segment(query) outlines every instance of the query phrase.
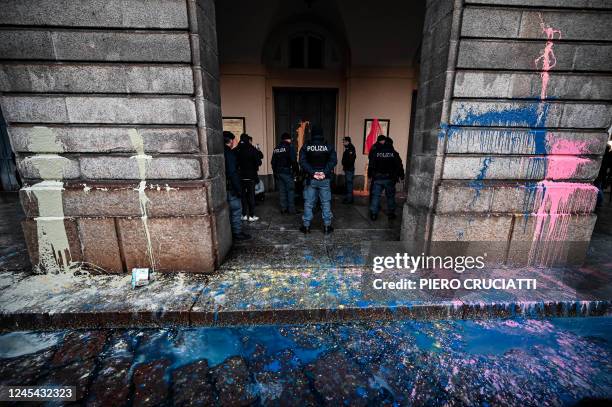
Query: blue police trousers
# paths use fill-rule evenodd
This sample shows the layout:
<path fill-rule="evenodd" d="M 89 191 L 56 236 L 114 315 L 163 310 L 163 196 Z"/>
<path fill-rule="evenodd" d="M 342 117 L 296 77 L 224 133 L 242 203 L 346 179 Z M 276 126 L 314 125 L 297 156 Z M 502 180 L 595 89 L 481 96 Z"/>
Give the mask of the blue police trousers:
<path fill-rule="evenodd" d="M 228 189 L 227 194 L 227 200 L 229 205 L 230 219 L 231 228 L 234 235 L 242 233 L 242 226 L 241 215 L 242 211 L 241 198 L 237 197 L 232 191 Z"/>
<path fill-rule="evenodd" d="M 370 201 L 370 212 L 374 214 L 378 214 L 380 207 L 380 199 L 384 189 L 387 201 L 387 214 L 391 214 L 394 213 L 396 205 L 395 198 L 395 184 L 393 180 L 389 179 L 380 179 L 376 180 L 373 180 L 371 184 Z"/>
<path fill-rule="evenodd" d="M 354 178 L 355 171 L 345 171 L 346 194 L 346 199 L 350 201 L 353 201 Z"/>
<path fill-rule="evenodd" d="M 322 180 L 311 179 L 308 185 L 306 185 L 304 192 L 304 206 L 303 225 L 309 227 L 313 218 L 313 208 L 316 202 L 317 198 L 319 198 L 321 202 L 322 214 L 323 222 L 325 226 L 330 226 L 332 221 L 333 215 L 331 209 L 331 191 L 330 180 L 326 178 Z"/>
<path fill-rule="evenodd" d="M 283 211 L 295 212 L 295 204 L 294 181 L 291 171 L 281 172 L 277 173 L 277 179 L 279 192 L 280 206 Z"/>

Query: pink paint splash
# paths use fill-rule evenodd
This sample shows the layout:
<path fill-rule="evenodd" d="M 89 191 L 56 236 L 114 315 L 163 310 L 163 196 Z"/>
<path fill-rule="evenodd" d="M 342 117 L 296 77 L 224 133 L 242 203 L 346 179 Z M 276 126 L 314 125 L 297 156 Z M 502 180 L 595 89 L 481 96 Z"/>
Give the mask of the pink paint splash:
<path fill-rule="evenodd" d="M 553 134 L 547 133 L 546 137 L 552 156 L 548 157 L 546 161 L 547 166 L 545 180 L 539 182 L 536 200 L 539 204 L 536 215 L 533 241 L 540 242 L 562 242 L 567 241 L 571 216 L 578 213 L 590 213 L 594 208 L 597 192 L 597 188 L 589 184 L 569 182 L 554 182 L 558 180 L 565 180 L 573 178 L 580 167 L 589 160 L 579 156 L 588 150 L 588 141 L 559 140 L 555 141 Z M 536 68 L 540 69 L 542 82 L 540 97 L 540 106 L 547 98 L 547 92 L 550 76 L 549 72 L 557 63 L 553 48 L 555 40 L 561 39 L 561 31 L 546 25 L 540 13 L 539 15 L 541 28 L 547 39 L 543 53 L 535 61 Z M 559 243 L 550 245 L 545 243 L 541 248 L 539 244 L 532 245 L 529 257 L 529 263 L 548 264 L 562 255 L 562 247 Z M 566 155 L 554 155 L 561 153 Z"/>
<path fill-rule="evenodd" d="M 553 28 L 546 25 L 540 12 L 538 14 L 542 31 L 547 36 L 547 41 L 543 53 L 535 61 L 536 68 L 541 70 L 542 85 L 540 99 L 545 100 L 547 97 L 547 90 L 549 79 L 549 71 L 555 66 L 557 61 L 553 49 L 555 39 L 561 39 L 561 31 Z"/>

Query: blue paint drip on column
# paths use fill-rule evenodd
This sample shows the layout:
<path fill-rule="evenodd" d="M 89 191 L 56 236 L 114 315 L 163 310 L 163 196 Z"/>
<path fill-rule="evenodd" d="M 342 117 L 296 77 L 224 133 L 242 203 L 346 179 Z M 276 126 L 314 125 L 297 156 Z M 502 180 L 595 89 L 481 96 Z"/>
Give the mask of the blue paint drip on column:
<path fill-rule="evenodd" d="M 546 123 L 550 106 L 548 103 L 534 102 L 520 107 L 515 107 L 502 110 L 476 113 L 471 109 L 461 109 L 455 116 L 452 126 L 448 126 L 448 131 L 442 133 L 448 134 L 449 140 L 462 126 L 481 127 L 497 127 L 501 126 L 516 127 L 526 127 L 536 155 L 545 156 L 549 153 L 546 138 Z M 489 167 L 491 163 L 491 158 L 487 157 L 483 161 L 476 179 L 469 184 L 476 189 L 475 201 L 480 195 L 480 191 L 483 187 Z M 546 173 L 546 158 L 536 158 L 528 170 L 533 174 L 542 171 L 544 177 Z M 442 124 L 441 128 L 446 129 Z"/>

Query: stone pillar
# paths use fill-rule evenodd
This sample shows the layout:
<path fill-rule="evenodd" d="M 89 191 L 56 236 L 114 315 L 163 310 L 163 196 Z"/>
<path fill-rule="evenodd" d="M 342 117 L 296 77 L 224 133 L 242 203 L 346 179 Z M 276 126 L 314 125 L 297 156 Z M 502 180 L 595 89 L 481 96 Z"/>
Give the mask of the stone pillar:
<path fill-rule="evenodd" d="M 422 242 L 427 247 L 443 241 L 486 242 L 479 249 L 489 250 L 495 260 L 515 264 L 549 264 L 580 257 L 589 241 L 595 221 L 594 209 L 596 190 L 591 184 L 598 172 L 612 118 L 610 76 L 606 74 L 612 64 L 612 46 L 608 41 L 612 34 L 612 4 L 605 1 L 571 0 L 428 0 L 421 59 L 421 74 L 409 182 L 408 199 L 404 209 L 403 240 Z"/>
<path fill-rule="evenodd" d="M 212 272 L 223 258 L 232 243 L 225 200 L 215 21 L 213 0 L 192 1 L 178 0 L 1 0 L 0 54 L 3 60 L 0 67 L 1 108 L 8 123 L 12 147 L 17 156 L 18 168 L 25 184 L 21 192 L 23 206 L 27 216 L 23 226 L 32 262 L 45 271 L 56 272 L 84 266 L 109 272 L 125 272 L 134 267 L 151 267 L 158 271 Z"/>

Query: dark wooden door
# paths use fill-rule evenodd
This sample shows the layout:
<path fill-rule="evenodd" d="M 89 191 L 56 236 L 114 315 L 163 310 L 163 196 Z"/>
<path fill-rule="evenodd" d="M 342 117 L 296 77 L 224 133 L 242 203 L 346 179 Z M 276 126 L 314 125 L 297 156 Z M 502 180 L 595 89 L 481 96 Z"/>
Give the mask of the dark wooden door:
<path fill-rule="evenodd" d="M 321 126 L 325 140 L 329 143 L 335 145 L 336 115 L 337 89 L 274 89 L 275 115 L 275 127 L 276 143 L 280 142 L 280 137 L 284 132 L 288 132 L 295 138 L 297 129 L 302 121 L 309 121 L 311 125 L 316 125 Z M 310 134 L 306 134 L 306 140 L 308 140 Z"/>

